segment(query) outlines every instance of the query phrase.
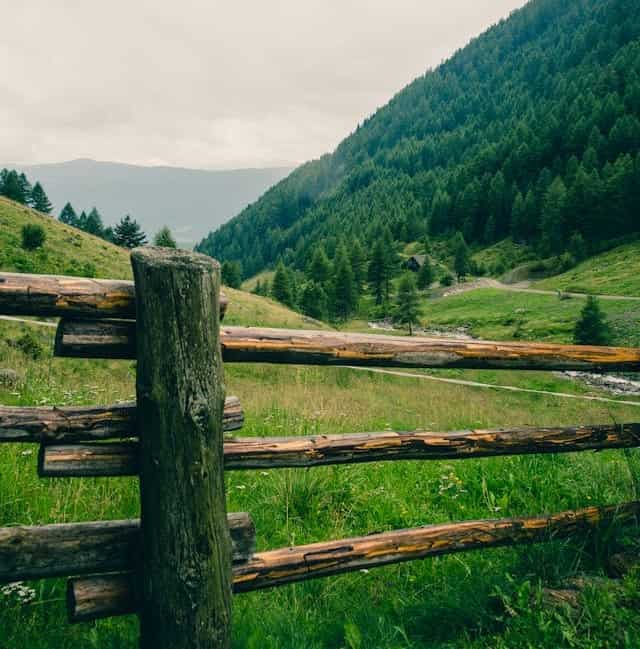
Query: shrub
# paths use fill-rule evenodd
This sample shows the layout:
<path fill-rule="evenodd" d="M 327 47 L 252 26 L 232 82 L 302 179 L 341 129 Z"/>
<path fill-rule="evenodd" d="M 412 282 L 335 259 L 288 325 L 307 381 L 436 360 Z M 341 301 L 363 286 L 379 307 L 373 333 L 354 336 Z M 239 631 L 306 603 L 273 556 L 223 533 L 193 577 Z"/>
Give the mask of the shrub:
<path fill-rule="evenodd" d="M 454 281 L 454 277 L 449 273 L 444 273 L 440 280 L 441 285 L 447 287 L 452 286 Z"/>
<path fill-rule="evenodd" d="M 595 296 L 588 296 L 586 304 L 581 313 L 581 316 L 576 325 L 574 333 L 574 343 L 580 345 L 609 345 L 611 338 L 610 328 Z"/>
<path fill-rule="evenodd" d="M 46 239 L 46 233 L 43 227 L 38 224 L 25 224 L 22 228 L 22 247 L 27 250 L 34 250 L 43 246 Z"/>
<path fill-rule="evenodd" d="M 16 340 L 16 346 L 24 355 L 36 360 L 42 357 L 44 350 L 41 344 L 31 332 L 26 332 L 21 337 Z"/>

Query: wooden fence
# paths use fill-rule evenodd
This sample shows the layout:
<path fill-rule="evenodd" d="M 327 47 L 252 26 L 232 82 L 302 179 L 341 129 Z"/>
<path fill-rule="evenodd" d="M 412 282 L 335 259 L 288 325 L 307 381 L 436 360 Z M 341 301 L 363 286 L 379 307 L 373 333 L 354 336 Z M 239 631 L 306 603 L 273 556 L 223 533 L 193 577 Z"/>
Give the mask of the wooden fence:
<path fill-rule="evenodd" d="M 53 353 L 61 357 L 137 359 L 136 402 L 103 407 L 28 408 L 0 407 L 0 442 L 39 443 L 38 468 L 40 477 L 140 475 L 141 520 L 0 528 L 0 581 L 68 576 L 68 618 L 74 622 L 132 613 L 140 615 L 142 648 L 229 647 L 232 595 L 292 582 L 466 550 L 535 542 L 574 535 L 604 523 L 633 521 L 640 515 L 640 501 L 535 517 L 471 521 L 430 526 L 255 553 L 255 529 L 248 513 L 226 513 L 223 471 L 403 460 L 434 460 L 640 447 L 640 424 L 438 432 L 419 431 L 261 438 L 223 437 L 224 432 L 242 428 L 243 414 L 238 398 L 224 396 L 223 362 L 250 362 L 443 368 L 447 367 L 609 371 L 640 371 L 640 349 L 431 339 L 219 326 L 228 302 L 219 293 L 219 266 L 211 258 L 185 252 L 145 247 L 131 253 L 135 282 L 0 273 L 0 314 L 60 317 Z"/>

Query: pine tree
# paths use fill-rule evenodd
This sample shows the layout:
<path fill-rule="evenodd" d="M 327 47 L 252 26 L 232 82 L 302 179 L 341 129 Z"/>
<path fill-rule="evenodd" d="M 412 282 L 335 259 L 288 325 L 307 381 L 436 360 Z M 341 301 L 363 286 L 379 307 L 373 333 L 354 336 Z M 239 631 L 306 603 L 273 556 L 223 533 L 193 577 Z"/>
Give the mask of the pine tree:
<path fill-rule="evenodd" d="M 300 309 L 306 315 L 313 318 L 321 320 L 326 318 L 327 312 L 327 296 L 323 286 L 312 280 L 308 280 L 304 285 L 301 292 L 300 301 Z"/>
<path fill-rule="evenodd" d="M 418 293 L 414 276 L 412 273 L 405 273 L 401 278 L 396 299 L 395 320 L 402 324 L 408 325 L 410 335 L 413 335 L 413 326 L 418 320 L 421 312 Z"/>
<path fill-rule="evenodd" d="M 567 194 L 566 187 L 563 181 L 560 177 L 556 177 L 546 193 L 543 204 L 541 225 L 542 251 L 547 254 L 560 253 L 564 248 L 566 233 L 566 214 Z"/>
<path fill-rule="evenodd" d="M 417 278 L 417 285 L 420 290 L 427 290 L 435 280 L 433 268 L 430 260 L 427 255 L 422 265 L 419 270 Z"/>
<path fill-rule="evenodd" d="M 24 173 L 19 173 L 18 179 L 21 189 L 22 196 L 24 197 L 22 201 L 23 203 L 33 207 L 34 206 L 32 192 L 33 188 L 30 182 Z"/>
<path fill-rule="evenodd" d="M 275 272 L 271 289 L 271 293 L 272 297 L 283 304 L 292 307 L 293 305 L 293 297 L 289 274 L 282 261 L 279 261 Z"/>
<path fill-rule="evenodd" d="M 127 214 L 115 227 L 113 236 L 115 244 L 126 248 L 133 248 L 144 245 L 148 242 L 145 234 L 141 229 L 137 221 Z"/>
<path fill-rule="evenodd" d="M 352 242 L 350 248 L 350 259 L 353 272 L 356 290 L 358 297 L 362 292 L 366 276 L 366 264 L 365 253 L 359 239 L 355 238 Z"/>
<path fill-rule="evenodd" d="M 23 204 L 26 204 L 27 197 L 24 192 L 24 189 L 19 176 L 15 170 L 11 170 L 5 174 L 3 184 L 3 195 L 10 199 Z"/>
<path fill-rule="evenodd" d="M 77 227 L 82 230 L 86 230 L 87 220 L 88 218 L 86 213 L 83 209 L 78 217 L 77 222 L 76 228 Z"/>
<path fill-rule="evenodd" d="M 36 182 L 30 194 L 30 204 L 36 210 L 45 214 L 49 214 L 52 210 L 52 206 L 44 190 L 39 182 Z"/>
<path fill-rule="evenodd" d="M 85 220 L 83 229 L 87 232 L 94 235 L 99 237 L 103 236 L 104 231 L 104 227 L 101 216 L 96 208 L 97 207 L 93 207 L 88 215 Z"/>
<path fill-rule="evenodd" d="M 379 239 L 375 244 L 372 253 L 370 262 L 368 268 L 368 280 L 371 291 L 375 297 L 375 301 L 377 305 L 381 305 L 385 299 L 386 271 L 387 266 L 386 255 L 383 242 Z"/>
<path fill-rule="evenodd" d="M 463 279 L 471 270 L 471 254 L 467 245 L 461 232 L 457 232 L 453 240 L 454 263 L 454 269 L 459 280 Z"/>
<path fill-rule="evenodd" d="M 61 222 L 71 226 L 77 227 L 78 221 L 78 217 L 72 205 L 68 202 L 67 202 L 61 212 L 59 218 Z"/>
<path fill-rule="evenodd" d="M 170 230 L 167 226 L 163 226 L 156 234 L 154 238 L 154 245 L 156 246 L 170 248 L 176 248 L 177 245 Z"/>
<path fill-rule="evenodd" d="M 611 334 L 609 326 L 597 300 L 594 296 L 589 296 L 574 330 L 574 343 L 580 345 L 609 345 L 611 340 Z"/>
<path fill-rule="evenodd" d="M 353 271 L 345 248 L 342 244 L 337 251 L 334 266 L 332 305 L 332 311 L 337 320 L 347 320 L 357 306 L 357 297 Z"/>
<path fill-rule="evenodd" d="M 240 263 L 236 261 L 223 261 L 221 269 L 221 278 L 223 284 L 231 288 L 239 289 L 242 281 Z"/>
<path fill-rule="evenodd" d="M 331 271 L 331 265 L 323 246 L 319 245 L 316 249 L 310 262 L 307 272 L 308 278 L 321 285 L 324 285 L 330 279 Z"/>

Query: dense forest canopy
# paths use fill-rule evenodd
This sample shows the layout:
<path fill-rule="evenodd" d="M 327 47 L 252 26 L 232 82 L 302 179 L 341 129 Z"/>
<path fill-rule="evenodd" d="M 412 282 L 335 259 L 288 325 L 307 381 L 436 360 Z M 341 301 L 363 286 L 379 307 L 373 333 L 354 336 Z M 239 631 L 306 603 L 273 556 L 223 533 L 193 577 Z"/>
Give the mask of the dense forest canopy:
<path fill-rule="evenodd" d="M 442 65 L 413 82 L 367 120 L 331 154 L 301 166 L 242 213 L 202 241 L 197 248 L 220 259 L 241 262 L 245 278 L 282 260 L 285 265 L 303 270 L 320 242 L 332 259 L 343 243 L 358 239 L 369 252 L 387 226 L 396 242 L 416 241 L 428 234 L 435 238 L 460 231 L 471 245 L 488 245 L 507 236 L 531 245 L 542 255 L 555 255 L 578 245 L 593 253 L 605 242 L 639 231 L 640 175 L 640 0 L 534 0 L 485 33 Z"/>

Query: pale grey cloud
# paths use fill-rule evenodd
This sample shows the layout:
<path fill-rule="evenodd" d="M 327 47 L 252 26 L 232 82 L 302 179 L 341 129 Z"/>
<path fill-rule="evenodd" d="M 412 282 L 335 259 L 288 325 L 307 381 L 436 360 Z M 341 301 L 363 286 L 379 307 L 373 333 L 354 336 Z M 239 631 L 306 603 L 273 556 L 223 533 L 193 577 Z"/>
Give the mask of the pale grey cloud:
<path fill-rule="evenodd" d="M 165 0 L 22 0 L 18 3 L 0 0 L 3 34 L 0 44 L 0 160 L 29 163 L 88 157 L 135 163 L 227 168 L 299 162 L 328 152 L 360 122 L 411 80 L 433 66 L 526 0 L 184 0 L 170 3 Z"/>

